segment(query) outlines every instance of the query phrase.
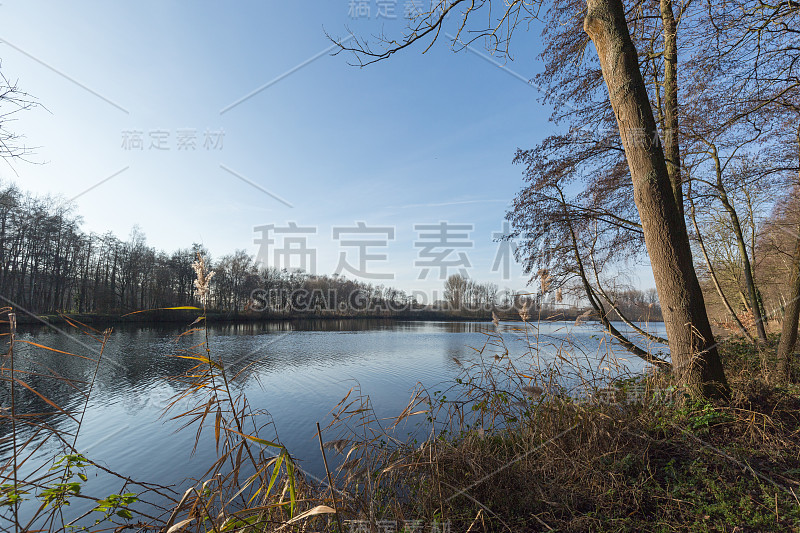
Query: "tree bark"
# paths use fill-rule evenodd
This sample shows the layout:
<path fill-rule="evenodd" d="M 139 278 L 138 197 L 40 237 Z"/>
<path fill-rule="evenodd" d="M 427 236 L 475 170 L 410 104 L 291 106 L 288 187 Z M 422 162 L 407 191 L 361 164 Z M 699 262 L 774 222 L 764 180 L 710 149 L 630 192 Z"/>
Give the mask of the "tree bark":
<path fill-rule="evenodd" d="M 680 216 L 684 217 L 684 208 L 680 159 L 678 109 L 677 48 L 677 25 L 674 13 L 672 0 L 660 0 L 660 7 L 664 45 L 664 106 L 663 147 L 668 173 L 672 187 L 675 200 Z"/>
<path fill-rule="evenodd" d="M 728 398 L 730 392 L 711 329 L 699 283 L 694 269 L 685 221 L 678 210 L 662 149 L 656 138 L 656 125 L 627 24 L 622 0 L 589 0 L 584 28 L 597 49 L 604 78 L 616 117 L 632 178 L 635 202 L 641 218 L 644 235 L 663 312 L 675 375 L 690 394 L 714 398 Z"/>

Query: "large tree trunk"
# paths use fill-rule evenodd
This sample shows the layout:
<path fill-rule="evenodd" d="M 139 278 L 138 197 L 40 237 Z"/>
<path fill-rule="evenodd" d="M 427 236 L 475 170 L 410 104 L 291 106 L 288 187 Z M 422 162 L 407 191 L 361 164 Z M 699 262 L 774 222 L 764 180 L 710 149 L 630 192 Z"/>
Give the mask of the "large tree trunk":
<path fill-rule="evenodd" d="M 664 106 L 663 147 L 668 173 L 672 187 L 675 200 L 680 216 L 684 217 L 684 208 L 679 143 L 678 100 L 677 57 L 677 25 L 673 10 L 673 0 L 660 0 L 660 6 L 664 47 Z"/>
<path fill-rule="evenodd" d="M 728 398 L 729 389 L 708 319 L 700 286 L 694 269 L 685 221 L 678 210 L 662 149 L 656 138 L 656 125 L 638 62 L 637 54 L 629 33 L 621 0 L 589 0 L 584 27 L 597 49 L 604 78 L 616 117 L 632 178 L 635 200 L 640 216 L 646 244 L 663 312 L 675 374 L 693 395 Z"/>

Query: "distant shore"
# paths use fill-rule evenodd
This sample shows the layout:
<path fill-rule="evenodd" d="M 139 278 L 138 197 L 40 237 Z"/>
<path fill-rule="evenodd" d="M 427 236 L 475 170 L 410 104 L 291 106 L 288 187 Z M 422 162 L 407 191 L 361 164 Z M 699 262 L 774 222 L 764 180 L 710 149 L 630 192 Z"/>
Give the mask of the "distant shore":
<path fill-rule="evenodd" d="M 315 312 L 278 313 L 254 312 L 234 313 L 230 312 L 208 311 L 205 318 L 208 323 L 248 323 L 279 322 L 304 320 L 380 320 L 417 321 L 449 321 L 456 322 L 479 321 L 489 321 L 493 320 L 491 311 L 456 313 L 442 310 L 421 309 L 396 312 L 381 312 L 359 313 Z M 113 324 L 128 323 L 132 324 L 191 323 L 203 312 L 195 310 L 153 310 L 127 314 L 74 313 L 32 315 L 18 312 L 17 321 L 19 325 L 54 324 L 66 324 L 68 320 L 89 324 Z M 543 311 L 539 313 L 533 312 L 530 321 L 576 321 L 579 317 L 583 321 L 596 322 L 598 317 L 592 315 L 586 316 L 580 311 L 566 310 L 564 311 Z M 501 321 L 522 321 L 517 312 L 495 311 L 497 316 Z M 650 320 L 650 322 L 661 322 L 661 320 Z"/>

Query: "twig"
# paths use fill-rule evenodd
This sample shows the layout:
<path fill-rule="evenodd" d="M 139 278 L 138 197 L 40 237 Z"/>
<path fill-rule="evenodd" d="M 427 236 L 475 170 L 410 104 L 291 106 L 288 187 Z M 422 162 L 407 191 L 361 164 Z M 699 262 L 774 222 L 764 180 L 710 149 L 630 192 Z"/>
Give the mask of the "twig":
<path fill-rule="evenodd" d="M 344 532 L 342 527 L 341 518 L 335 495 L 335 492 L 331 474 L 328 465 L 321 435 L 321 430 L 319 422 L 317 422 L 318 438 L 321 452 L 327 476 L 332 498 L 335 515 L 340 533 Z"/>
<path fill-rule="evenodd" d="M 14 357 L 13 350 L 16 331 L 16 313 L 8 313 L 10 336 L 10 343 L 8 353 L 10 362 L 11 384 L 11 420 L 12 424 L 13 458 L 13 472 L 14 490 L 16 494 L 18 486 L 17 472 L 18 468 L 17 461 L 17 442 L 15 400 L 15 388 Z M 15 531 L 19 531 L 18 508 L 18 500 L 15 496 L 14 503 L 14 515 Z"/>

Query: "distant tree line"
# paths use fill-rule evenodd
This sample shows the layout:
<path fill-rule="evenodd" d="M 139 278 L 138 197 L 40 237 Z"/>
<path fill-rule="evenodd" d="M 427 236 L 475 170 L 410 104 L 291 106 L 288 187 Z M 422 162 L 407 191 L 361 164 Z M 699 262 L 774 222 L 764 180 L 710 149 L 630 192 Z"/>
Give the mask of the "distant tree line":
<path fill-rule="evenodd" d="M 503 318 L 512 318 L 525 308 L 532 319 L 574 319 L 580 316 L 589 319 L 599 318 L 597 313 L 579 290 L 565 292 L 561 287 L 553 289 L 546 272 L 541 272 L 539 276 L 538 288 L 525 291 L 501 290 L 493 283 L 482 283 L 455 273 L 446 279 L 444 286 L 444 308 L 450 311 L 465 314 L 493 309 L 503 313 Z M 662 321 L 662 314 L 656 290 L 652 288 L 644 291 L 628 286 L 619 286 L 605 290 L 605 294 L 615 305 L 608 315 L 609 320 L 626 320 L 638 322 Z M 564 299 L 573 296 L 569 303 Z"/>
<path fill-rule="evenodd" d="M 500 290 L 495 283 L 483 283 L 457 275 L 450 276 L 444 283 L 443 301 L 429 305 L 413 295 L 389 286 L 371 284 L 338 276 L 313 275 L 300 271 L 265 268 L 243 249 L 213 260 L 204 247 L 197 244 L 168 253 L 148 245 L 144 234 L 136 226 L 125 241 L 110 233 L 100 234 L 83 232 L 80 218 L 71 206 L 51 197 L 39 197 L 25 193 L 13 185 L 1 185 L 0 190 L 0 296 L 4 303 L 36 314 L 71 313 L 119 315 L 139 310 L 201 305 L 194 283 L 195 275 L 192 264 L 201 253 L 213 273 L 207 306 L 210 311 L 235 314 L 259 312 L 275 315 L 301 312 L 346 314 L 387 314 L 426 309 L 466 316 L 485 316 L 493 310 L 504 311 L 507 319 L 524 306 L 538 318 L 574 317 L 584 313 L 585 302 L 562 303 L 561 292 Z M 660 312 L 654 290 L 646 293 L 627 287 L 611 292 L 619 308 L 633 321 L 660 320 Z"/>
<path fill-rule="evenodd" d="M 195 273 L 191 265 L 199 253 L 209 258 L 208 250 L 197 244 L 168 253 L 147 245 L 145 235 L 135 227 L 126 241 L 110 233 L 100 235 L 83 231 L 80 218 L 74 211 L 74 207 L 51 197 L 39 197 L 22 192 L 17 186 L 0 185 L 0 296 L 5 304 L 41 314 L 60 312 L 118 314 L 139 310 L 200 304 L 194 285 Z M 208 305 L 211 310 L 238 313 L 249 310 L 278 312 L 285 309 L 291 294 L 305 296 L 294 302 L 310 309 L 336 309 L 349 301 L 361 309 L 398 309 L 418 304 L 411 296 L 395 288 L 373 285 L 336 276 L 316 276 L 301 272 L 263 268 L 245 251 L 240 250 L 209 262 L 214 273 Z M 261 302 L 263 294 L 269 294 L 271 299 Z"/>
<path fill-rule="evenodd" d="M 459 274 L 453 274 L 445 281 L 444 288 L 444 297 L 448 308 L 454 310 L 465 310 L 470 309 L 475 310 L 482 309 L 497 304 L 499 288 L 495 283 L 481 283 L 475 280 L 469 279 Z"/>

